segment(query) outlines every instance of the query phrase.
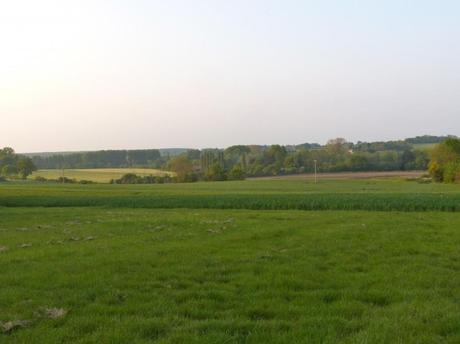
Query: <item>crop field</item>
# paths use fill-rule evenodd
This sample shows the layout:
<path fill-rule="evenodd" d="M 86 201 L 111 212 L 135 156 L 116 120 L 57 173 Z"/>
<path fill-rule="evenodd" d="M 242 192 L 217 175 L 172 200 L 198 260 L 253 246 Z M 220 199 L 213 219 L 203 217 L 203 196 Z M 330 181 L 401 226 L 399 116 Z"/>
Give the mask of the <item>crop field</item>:
<path fill-rule="evenodd" d="M 397 178 L 379 179 L 324 180 L 315 185 L 311 180 L 259 180 L 213 183 L 144 185 L 78 185 L 26 182 L 0 183 L 0 343 L 375 343 L 459 343 L 460 337 L 460 185 L 424 184 Z"/>
<path fill-rule="evenodd" d="M 452 211 L 460 211 L 460 186 L 443 184 L 421 184 L 414 181 L 389 178 L 391 179 L 339 180 L 324 180 L 317 184 L 309 180 L 256 180 L 229 182 L 146 185 L 83 185 L 36 183 L 8 183 L 0 186 L 0 206 L 41 206 L 45 207 L 92 206 L 149 208 L 192 208 L 241 209 L 268 210 L 272 209 L 325 210 L 425 211 L 429 210 Z"/>
<path fill-rule="evenodd" d="M 158 176 L 171 175 L 173 173 L 156 169 L 134 168 L 101 168 L 99 169 L 70 169 L 60 170 L 56 169 L 42 170 L 35 171 L 28 179 L 33 179 L 37 177 L 43 177 L 47 179 L 57 179 L 64 176 L 71 179 L 92 181 L 99 183 L 109 183 L 113 179 L 119 179 L 123 174 L 132 173 L 142 176 L 151 176 L 149 175 Z"/>

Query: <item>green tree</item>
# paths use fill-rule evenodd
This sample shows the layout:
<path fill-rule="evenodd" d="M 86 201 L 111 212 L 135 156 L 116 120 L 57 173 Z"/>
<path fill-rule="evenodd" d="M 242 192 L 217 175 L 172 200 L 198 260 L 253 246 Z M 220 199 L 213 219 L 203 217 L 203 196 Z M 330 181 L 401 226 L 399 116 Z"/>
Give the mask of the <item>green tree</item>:
<path fill-rule="evenodd" d="M 205 174 L 205 179 L 209 181 L 223 181 L 227 179 L 227 176 L 223 167 L 219 164 L 214 164 L 209 168 Z"/>
<path fill-rule="evenodd" d="M 17 174 L 17 169 L 15 165 L 11 165 L 10 164 L 6 165 L 3 165 L 0 172 L 1 175 L 7 177 L 12 176 Z"/>
<path fill-rule="evenodd" d="M 23 157 L 18 160 L 17 165 L 17 172 L 21 178 L 26 179 L 32 172 L 36 170 L 36 167 L 31 159 L 26 157 Z"/>
<path fill-rule="evenodd" d="M 193 171 L 194 170 L 192 162 L 190 161 L 186 155 L 182 155 L 175 157 L 170 160 L 169 165 L 170 170 L 176 173 L 176 177 L 178 182 L 185 182 L 189 181 L 189 176 Z"/>
<path fill-rule="evenodd" d="M 440 182 L 460 182 L 460 139 L 450 138 L 436 146 L 431 153 L 431 159 L 429 165 L 429 172 L 433 179 Z"/>
<path fill-rule="evenodd" d="M 326 146 L 327 150 L 333 154 L 341 154 L 345 152 L 348 147 L 347 144 L 347 140 L 343 138 L 334 138 L 336 139 L 331 139 L 328 141 Z"/>
<path fill-rule="evenodd" d="M 241 164 L 235 164 L 229 172 L 228 177 L 229 180 L 243 180 L 245 177 L 245 173 L 243 168 Z"/>

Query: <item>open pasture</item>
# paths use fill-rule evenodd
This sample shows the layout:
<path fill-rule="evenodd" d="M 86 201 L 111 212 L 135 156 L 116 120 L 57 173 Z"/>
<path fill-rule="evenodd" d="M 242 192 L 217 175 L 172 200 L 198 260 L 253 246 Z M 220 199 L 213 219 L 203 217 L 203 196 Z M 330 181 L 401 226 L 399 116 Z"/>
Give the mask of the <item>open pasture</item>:
<path fill-rule="evenodd" d="M 424 184 L 397 178 L 377 179 L 324 180 L 317 184 L 307 180 L 255 180 L 234 182 L 148 185 L 89 185 L 24 182 L 0 183 L 0 342 L 11 343 L 295 343 L 455 343 L 460 341 L 460 213 L 460 189 L 458 185 Z"/>
<path fill-rule="evenodd" d="M 460 216 L 455 213 L 308 212 L 288 211 L 115 209 L 87 208 L 2 208 L 0 212 L 0 310 L 0 323 L 18 322 L 22 326 L 0 336 L 0 342 L 23 343 L 56 343 L 60 342 L 93 343 L 144 343 L 156 341 L 162 343 L 292 343 L 297 342 L 330 343 L 409 343 L 458 342 L 460 338 L 460 252 Z M 62 316 L 47 315 L 42 309 L 62 310 Z"/>

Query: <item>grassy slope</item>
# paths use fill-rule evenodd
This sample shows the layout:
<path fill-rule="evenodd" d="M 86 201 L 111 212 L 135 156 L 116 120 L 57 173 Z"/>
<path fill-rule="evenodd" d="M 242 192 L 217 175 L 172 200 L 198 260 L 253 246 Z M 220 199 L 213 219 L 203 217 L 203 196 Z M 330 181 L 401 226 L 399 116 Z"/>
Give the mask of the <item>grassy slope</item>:
<path fill-rule="evenodd" d="M 64 169 L 64 176 L 68 178 L 80 180 L 88 180 L 101 183 L 108 183 L 112 179 L 117 179 L 127 173 L 134 173 L 141 176 L 150 176 L 148 175 L 161 176 L 166 175 L 171 173 L 155 169 L 131 168 L 105 168 L 101 169 Z M 56 179 L 63 176 L 63 170 L 51 169 L 49 170 L 40 170 L 33 173 L 29 178 L 33 179 L 38 176 L 48 179 Z"/>
<path fill-rule="evenodd" d="M 348 210 L 352 209 L 373 210 L 460 210 L 460 185 L 423 184 L 397 179 L 381 179 L 379 180 L 326 180 L 316 184 L 310 181 L 288 180 L 259 180 L 232 182 L 155 185 L 65 185 L 30 183 L 9 183 L 0 186 L 0 206 L 105 206 L 159 208 L 221 208 L 266 209 L 301 209 L 310 210 L 339 209 Z"/>
<path fill-rule="evenodd" d="M 296 211 L 192 210 L 104 209 L 94 208 L 0 208 L 0 246 L 7 246 L 9 250 L 0 253 L 0 321 L 31 320 L 30 326 L 7 335 L 0 333 L 0 342 L 29 343 L 55 343 L 60 342 L 139 343 L 152 341 L 182 343 L 266 342 L 287 343 L 303 342 L 318 343 L 423 343 L 460 341 L 460 254 L 457 246 L 460 241 L 460 216 L 455 213 L 300 212 Z M 42 307 L 62 307 L 69 311 L 67 316 L 56 320 L 37 318 L 36 311 Z M 24 243 L 31 243 L 31 247 L 19 248 Z M 90 241 L 82 240 L 90 236 L 95 238 Z"/>

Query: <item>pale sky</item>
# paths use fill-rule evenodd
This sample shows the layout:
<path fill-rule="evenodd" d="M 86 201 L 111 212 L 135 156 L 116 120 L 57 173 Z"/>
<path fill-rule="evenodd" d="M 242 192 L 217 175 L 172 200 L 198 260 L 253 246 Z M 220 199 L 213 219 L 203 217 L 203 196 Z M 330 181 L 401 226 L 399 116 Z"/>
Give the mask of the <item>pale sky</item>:
<path fill-rule="evenodd" d="M 396 139 L 425 134 L 460 134 L 460 1 L 348 0 L 194 0 L 73 0 L 0 0 L 0 146 L 10 146 L 21 152 L 176 147 L 223 147 L 235 144 L 295 144 L 305 142 L 323 142 L 332 137 L 344 137 L 351 141 Z"/>

